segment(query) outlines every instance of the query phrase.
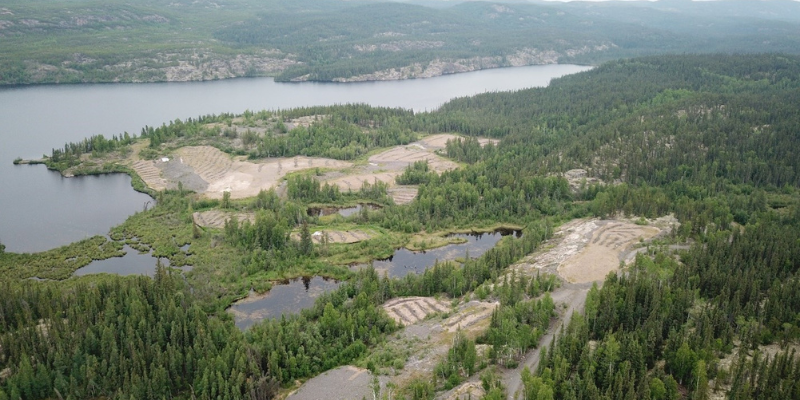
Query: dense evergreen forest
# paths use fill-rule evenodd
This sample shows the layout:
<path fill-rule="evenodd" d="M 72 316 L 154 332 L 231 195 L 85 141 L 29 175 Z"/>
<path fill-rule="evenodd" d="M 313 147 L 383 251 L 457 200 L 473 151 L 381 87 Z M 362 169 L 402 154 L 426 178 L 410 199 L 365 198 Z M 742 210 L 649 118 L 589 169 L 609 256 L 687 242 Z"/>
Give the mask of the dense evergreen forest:
<path fill-rule="evenodd" d="M 282 1 L 206 0 L 114 0 L 99 4 L 91 0 L 35 1 L 5 0 L 0 6 L 0 84 L 106 82 L 136 82 L 206 80 L 246 76 L 275 76 L 279 80 L 375 80 L 433 76 L 496 67 L 561 63 L 595 64 L 622 57 L 691 52 L 797 52 L 800 47 L 800 6 L 789 0 L 775 0 L 754 4 L 748 1 L 698 2 L 676 0 L 653 2 L 566 3 L 513 1 L 508 3 L 424 1 L 405 2 L 321 0 Z"/>
<path fill-rule="evenodd" d="M 110 242 L 97 239 L 78 244 L 114 253 L 122 243 L 147 247 L 176 265 L 195 264 L 188 276 L 160 267 L 154 279 L 108 276 L 66 278 L 76 268 L 60 263 L 57 252 L 30 255 L 0 254 L 0 399 L 71 398 L 273 398 L 279 391 L 336 366 L 361 362 L 379 370 L 369 353 L 400 328 L 380 307 L 387 300 L 401 296 L 442 296 L 455 301 L 487 297 L 499 302 L 485 335 L 472 339 L 458 335 L 432 376 L 400 389 L 393 398 L 427 399 L 479 373 L 488 399 L 506 398 L 496 368 L 514 368 L 526 350 L 535 347 L 557 309 L 548 293 L 560 284 L 554 275 L 503 278 L 505 270 L 552 236 L 555 226 L 572 218 L 655 217 L 673 213 L 681 224 L 671 235 L 590 291 L 584 313 L 574 315 L 544 352 L 537 370 L 522 373 L 526 399 L 707 399 L 715 389 L 732 399 L 800 399 L 800 357 L 794 352 L 800 339 L 800 238 L 799 153 L 800 58 L 788 54 L 655 56 L 610 62 L 587 72 L 557 79 L 549 87 L 455 99 L 434 112 L 418 113 L 357 105 L 291 110 L 282 115 L 265 112 L 240 117 L 270 119 L 325 115 L 319 124 L 286 130 L 281 121 L 270 122 L 276 133 L 256 137 L 245 147 L 226 150 L 254 158 L 278 154 L 321 155 L 346 160 L 429 133 L 456 132 L 466 138 L 449 142 L 443 153 L 462 167 L 437 174 L 424 163 L 411 164 L 397 181 L 420 186 L 411 204 L 393 205 L 381 183 L 346 193 L 320 183 L 312 174 L 290 175 L 285 197 L 268 191 L 246 200 L 207 200 L 181 188 L 157 193 L 158 204 L 112 229 Z M 402 236 L 500 223 L 524 226 L 522 238 L 508 237 L 480 257 L 436 264 L 422 274 L 390 279 L 369 268 L 354 273 L 330 261 L 366 257 L 404 245 Z M 298 272 L 334 276 L 347 281 L 299 314 L 266 320 L 241 334 L 224 308 L 251 288 L 260 288 Z M 91 138 L 53 151 L 52 168 L 79 163 L 80 154 L 117 152 L 144 138 L 154 143 L 153 154 L 172 145 L 226 137 L 225 132 L 200 129 L 210 122 L 223 124 L 233 116 L 217 115 L 142 130 L 142 137 Z M 349 217 L 344 223 L 372 229 L 382 235 L 361 244 L 328 246 L 311 242 L 308 232 L 328 222 L 305 212 L 312 204 L 336 204 L 364 200 L 384 206 Z M 211 209 L 254 212 L 254 222 L 232 220 L 222 229 L 199 229 L 191 220 L 192 211 Z M 587 180 L 575 188 L 560 174 L 575 167 L 587 170 Z M 67 248 L 63 263 L 75 263 L 81 252 Z M 479 145 L 476 136 L 499 138 L 499 144 Z M 196 253 L 186 256 L 177 249 L 187 242 Z M 477 345 L 491 347 L 485 359 L 477 356 Z"/>

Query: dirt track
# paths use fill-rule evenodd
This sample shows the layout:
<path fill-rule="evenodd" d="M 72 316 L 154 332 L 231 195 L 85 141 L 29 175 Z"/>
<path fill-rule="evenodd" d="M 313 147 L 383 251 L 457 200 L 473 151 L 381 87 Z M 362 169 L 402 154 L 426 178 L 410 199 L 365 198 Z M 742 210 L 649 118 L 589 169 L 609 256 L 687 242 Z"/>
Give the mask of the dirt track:
<path fill-rule="evenodd" d="M 591 285 L 586 283 L 582 284 L 573 284 L 567 283 L 552 293 L 552 297 L 556 305 L 566 304 L 566 309 L 557 306 L 557 310 L 564 310 L 559 315 L 556 321 L 552 323 L 547 332 L 540 340 L 538 346 L 527 353 L 516 369 L 503 371 L 503 380 L 505 385 L 509 400 L 519 399 L 523 398 L 521 390 L 522 386 L 521 378 L 521 374 L 526 366 L 532 373 L 537 369 L 541 354 L 552 341 L 554 337 L 564 323 L 572 316 L 573 312 L 583 313 L 586 298 Z"/>

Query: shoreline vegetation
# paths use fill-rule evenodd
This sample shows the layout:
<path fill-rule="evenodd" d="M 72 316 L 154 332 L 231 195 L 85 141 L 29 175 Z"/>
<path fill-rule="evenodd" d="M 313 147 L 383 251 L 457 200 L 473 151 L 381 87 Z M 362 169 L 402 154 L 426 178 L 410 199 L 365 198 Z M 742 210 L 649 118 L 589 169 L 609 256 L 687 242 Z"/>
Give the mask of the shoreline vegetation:
<path fill-rule="evenodd" d="M 0 398 L 152 398 L 276 398 L 300 389 L 314 392 L 314 377 L 341 367 L 367 379 L 340 379 L 348 393 L 420 400 L 468 389 L 492 400 L 532 392 L 541 398 L 574 398 L 578 393 L 616 398 L 793 398 L 798 391 L 800 360 L 794 351 L 800 342 L 800 157 L 798 98 L 800 94 L 800 57 L 786 54 L 716 55 L 650 56 L 609 62 L 594 69 L 554 80 L 548 87 L 454 99 L 431 113 L 352 105 L 212 115 L 143 128 L 139 135 L 94 136 L 52 151 L 45 164 L 69 176 L 107 171 L 129 173 L 139 185 L 152 188 L 156 206 L 136 213 L 109 231 L 109 238 L 96 237 L 42 254 L 0 253 L 0 317 Z M 373 268 L 352 268 L 350 264 L 388 257 L 401 246 L 424 248 L 448 242 L 445 232 L 476 232 L 501 228 L 521 229 L 522 235 L 507 235 L 479 257 L 437 262 L 423 273 L 391 278 Z M 226 309 L 238 298 L 267 291 L 276 281 L 319 274 L 343 282 L 299 313 L 266 319 L 241 332 Z M 171 267 L 194 266 L 185 273 L 158 267 L 153 278 L 106 276 L 71 277 L 74 265 L 97 255 L 115 254 L 124 245 L 168 260 Z M 309 213 L 309 208 L 366 205 L 349 215 Z M 341 241 L 322 232 L 351 234 Z M 267 171 L 281 179 L 259 179 Z"/>

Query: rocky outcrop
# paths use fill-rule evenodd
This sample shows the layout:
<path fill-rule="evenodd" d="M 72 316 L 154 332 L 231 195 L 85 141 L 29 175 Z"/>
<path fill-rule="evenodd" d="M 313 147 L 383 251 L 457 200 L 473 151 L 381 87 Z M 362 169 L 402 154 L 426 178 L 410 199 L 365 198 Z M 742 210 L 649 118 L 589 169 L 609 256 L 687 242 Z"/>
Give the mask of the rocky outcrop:
<path fill-rule="evenodd" d="M 416 63 L 403 67 L 387 69 L 370 73 L 349 77 L 333 78 L 334 82 L 352 82 L 375 81 L 398 80 L 420 78 L 427 78 L 450 74 L 468 72 L 485 69 L 504 67 L 516 67 L 521 66 L 555 64 L 563 57 L 570 57 L 591 52 L 605 51 L 615 46 L 609 43 L 596 46 L 585 46 L 561 51 L 524 48 L 505 56 L 477 57 L 453 60 L 435 59 L 426 64 Z M 292 79 L 292 81 L 303 81 L 312 80 L 313 75 L 309 74 Z"/>

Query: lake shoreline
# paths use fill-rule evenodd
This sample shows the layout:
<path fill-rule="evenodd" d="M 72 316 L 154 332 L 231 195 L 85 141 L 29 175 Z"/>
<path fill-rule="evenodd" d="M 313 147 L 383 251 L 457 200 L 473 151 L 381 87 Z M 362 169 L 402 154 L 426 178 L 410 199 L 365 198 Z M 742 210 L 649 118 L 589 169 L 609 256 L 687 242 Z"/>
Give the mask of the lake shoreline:
<path fill-rule="evenodd" d="M 440 70 L 418 75 L 398 74 L 387 74 L 383 71 L 376 71 L 369 74 L 346 77 L 339 77 L 326 80 L 321 79 L 307 78 L 280 79 L 279 74 L 245 75 L 235 75 L 221 78 L 177 79 L 170 78 L 144 81 L 140 80 L 122 80 L 118 79 L 106 80 L 95 80 L 76 82 L 25 82 L 6 84 L 0 84 L 0 91 L 8 89 L 22 89 L 31 87 L 95 85 L 156 84 L 164 83 L 181 84 L 228 81 L 249 79 L 272 78 L 275 83 L 288 84 L 318 83 L 333 84 L 352 84 L 376 82 L 386 82 L 416 80 L 423 80 L 447 76 L 490 70 L 510 69 L 540 66 L 563 65 L 563 66 L 572 65 L 583 67 L 593 68 L 597 65 L 570 62 L 566 63 L 552 62 L 517 65 L 481 66 L 469 66 L 472 68 L 449 72 L 445 70 Z M 414 66 L 394 67 L 389 70 L 405 71 Z"/>

